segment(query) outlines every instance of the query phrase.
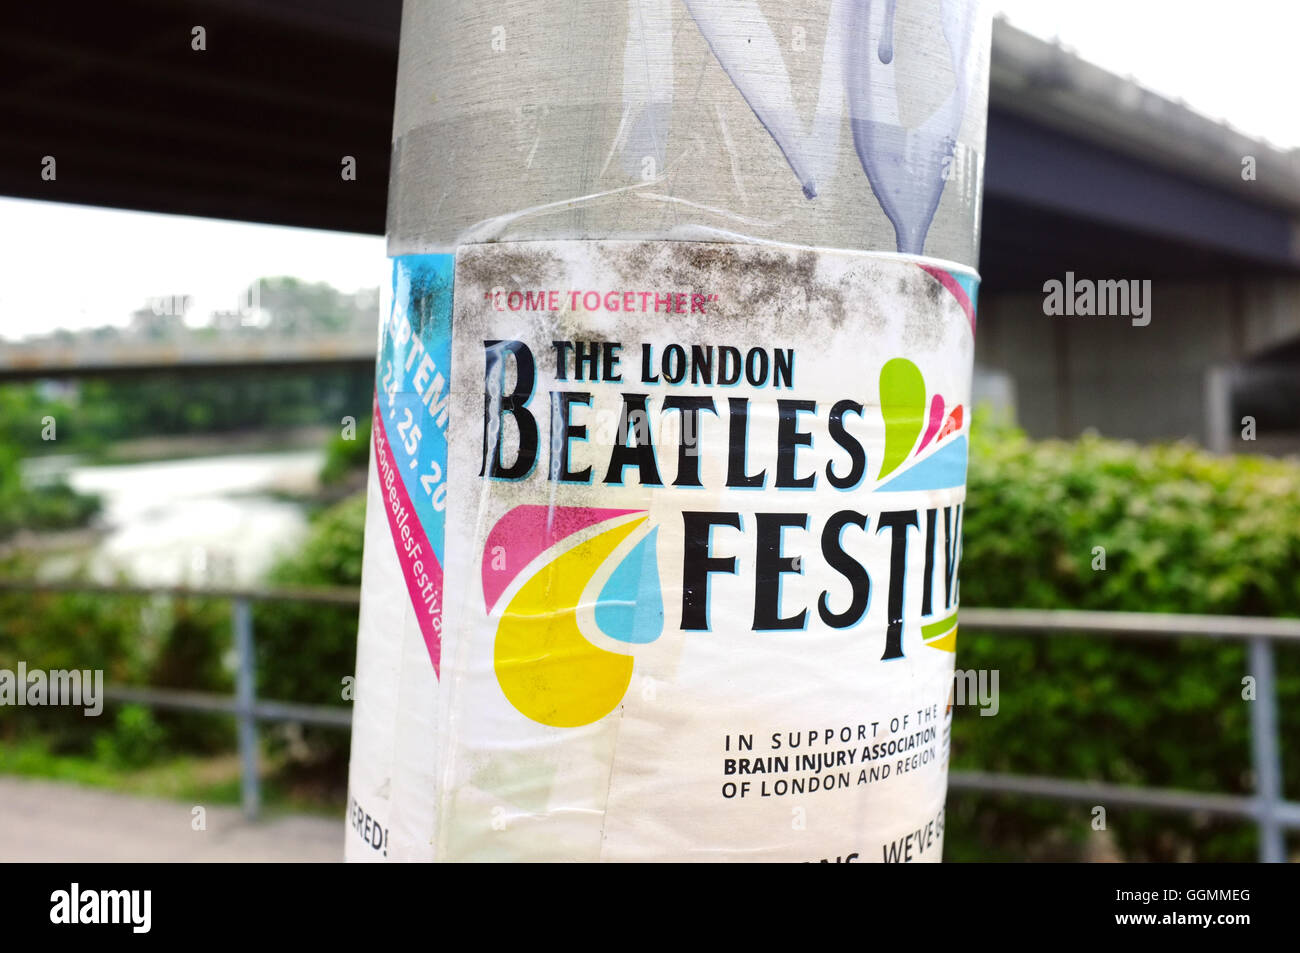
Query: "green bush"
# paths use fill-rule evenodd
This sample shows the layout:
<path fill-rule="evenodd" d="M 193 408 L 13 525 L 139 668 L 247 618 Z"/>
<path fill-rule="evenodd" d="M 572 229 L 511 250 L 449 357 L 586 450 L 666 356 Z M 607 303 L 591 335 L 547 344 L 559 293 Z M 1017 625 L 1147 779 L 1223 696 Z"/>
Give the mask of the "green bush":
<path fill-rule="evenodd" d="M 39 485 L 29 486 L 22 479 L 19 462 L 22 453 L 17 445 L 6 442 L 0 434 L 0 540 L 21 529 L 40 530 L 59 530 L 83 526 L 99 513 L 102 504 L 97 496 L 80 493 L 74 490 L 62 479 L 50 480 Z"/>
<path fill-rule="evenodd" d="M 355 436 L 351 439 L 346 439 L 341 435 L 333 437 L 328 444 L 319 477 L 321 484 L 326 487 L 338 486 L 351 478 L 363 478 L 368 464 L 371 432 L 371 423 L 367 417 L 357 422 Z"/>
<path fill-rule="evenodd" d="M 1300 465 L 1253 457 L 1214 456 L 1184 444 L 1145 447 L 1088 436 L 1072 442 L 1032 442 L 1015 429 L 981 418 L 974 429 L 963 539 L 961 598 L 966 606 L 1054 608 L 1285 616 L 1300 608 Z M 1242 794 L 1250 793 L 1249 703 L 1241 698 L 1247 661 L 1242 643 L 1201 639 L 1139 641 L 1092 635 L 996 636 L 963 630 L 957 652 L 960 669 L 998 669 L 1001 711 L 991 718 L 960 710 L 954 724 L 954 767 Z M 978 824 L 949 824 L 948 839 L 955 855 L 981 856 L 1000 851 L 1031 857 L 1037 844 L 1081 843 L 1091 831 L 1089 807 L 1019 801 L 1013 814 L 997 810 L 997 799 L 956 794 L 954 805 L 980 804 L 986 815 Z M 1211 826 L 1207 819 L 1112 810 L 1108 826 L 1123 855 L 1135 859 L 1250 859 L 1255 834 L 1249 825 Z M 1300 733 L 1300 662 L 1295 652 L 1278 650 L 1279 703 L 1283 741 Z M 1300 749 L 1283 759 L 1288 791 L 1300 792 Z"/>
<path fill-rule="evenodd" d="M 32 594 L 20 592 L 0 592 L 0 667 L 14 672 L 22 661 L 31 669 L 104 670 L 104 683 L 141 680 L 146 673 L 137 645 L 144 600 L 132 597 L 110 600 L 91 594 Z M 5 711 L 0 721 L 0 743 L 12 743 L 38 734 L 46 739 L 53 754 L 90 753 L 95 734 L 102 730 L 109 717 L 86 718 L 79 707 L 16 707 Z M 21 576 L 21 567 L 8 560 L 0 571 L 5 577 Z"/>
<path fill-rule="evenodd" d="M 43 531 L 69 529 L 84 526 L 100 512 L 101 502 L 98 497 L 77 492 L 66 483 L 60 480 L 33 487 L 0 488 L 0 539 L 20 529 Z"/>
<path fill-rule="evenodd" d="M 38 486 L 28 486 L 22 478 L 21 460 L 37 450 L 48 450 L 59 445 L 55 441 L 45 440 L 48 420 L 58 436 L 57 422 L 73 419 L 70 405 L 62 399 L 43 399 L 35 385 L 18 386 L 0 386 L 0 541 L 21 529 L 40 530 L 57 530 L 81 527 L 100 512 L 101 502 L 98 497 L 77 492 L 61 479 L 49 480 Z"/>
<path fill-rule="evenodd" d="M 344 679 L 354 675 L 358 615 L 356 606 L 269 602 L 254 608 L 259 690 L 263 697 L 344 707 Z M 359 587 L 366 496 L 362 492 L 335 505 L 315 516 L 309 537 L 296 554 L 281 561 L 272 571 L 270 582 L 283 585 Z M 296 755 L 287 762 L 282 780 L 325 793 L 325 797 L 342 797 L 349 749 L 349 733 L 325 727 L 303 725 Z M 280 754 L 288 749 L 273 738 L 272 750 Z"/>
<path fill-rule="evenodd" d="M 15 670 L 20 660 L 32 669 L 102 670 L 104 683 L 230 692 L 233 682 L 223 659 L 230 646 L 230 607 L 222 601 L 177 600 L 81 593 L 28 593 L 0 592 L 0 668 Z M 7 710 L 0 724 L 0 744 L 40 736 L 54 754 L 126 753 L 112 762 L 120 766 L 139 766 L 154 757 L 226 750 L 233 744 L 233 721 L 184 711 L 155 711 L 150 717 L 151 731 L 136 730 L 138 721 L 121 722 L 123 708 L 109 704 L 100 717 L 86 717 L 79 707 L 24 707 Z M 23 576 L 20 566 L 0 566 L 0 576 Z M 123 742 L 123 731 L 132 732 Z"/>
<path fill-rule="evenodd" d="M 301 702 L 340 704 L 344 677 L 353 673 L 356 651 L 357 607 L 268 602 L 255 606 L 254 621 L 258 658 L 259 695 Z M 272 571 L 270 581 L 274 584 L 298 586 L 360 586 L 365 494 L 358 494 L 322 512 L 315 519 L 308 539 L 295 554 L 281 561 Z"/>
<path fill-rule="evenodd" d="M 140 705 L 129 704 L 119 707 L 113 720 L 113 729 L 99 733 L 95 738 L 95 751 L 97 760 L 104 764 L 119 768 L 131 769 L 143 767 L 157 758 L 165 743 L 165 732 L 150 709 Z"/>

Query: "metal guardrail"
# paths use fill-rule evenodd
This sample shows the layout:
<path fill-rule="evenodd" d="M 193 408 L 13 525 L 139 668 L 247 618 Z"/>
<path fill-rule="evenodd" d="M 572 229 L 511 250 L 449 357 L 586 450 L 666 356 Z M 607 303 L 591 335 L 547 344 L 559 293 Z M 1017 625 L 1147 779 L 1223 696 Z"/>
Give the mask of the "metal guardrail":
<path fill-rule="evenodd" d="M 1251 705 L 1251 737 L 1255 787 L 1254 797 L 1146 788 L 1059 779 L 951 771 L 950 786 L 959 789 L 1022 794 L 1089 803 L 1104 802 L 1251 818 L 1259 828 L 1259 858 L 1261 862 L 1285 862 L 1285 830 L 1300 829 L 1300 804 L 1283 799 L 1281 757 L 1277 723 L 1276 683 L 1272 642 L 1300 643 L 1300 619 L 1063 610 L 962 608 L 959 623 L 967 629 L 1026 634 L 1079 633 L 1146 638 L 1196 637 L 1247 641 L 1249 649 L 1247 673 L 1255 679 L 1255 698 Z"/>
<path fill-rule="evenodd" d="M 343 707 L 260 699 L 256 695 L 256 666 L 251 606 L 253 602 L 295 602 L 349 606 L 359 605 L 359 590 L 347 588 L 307 587 L 173 587 L 0 579 L 0 590 L 39 593 L 85 593 L 112 596 L 160 596 L 180 598 L 229 600 L 232 604 L 232 639 L 237 659 L 235 695 L 140 686 L 105 685 L 105 700 L 140 704 L 155 708 L 235 715 L 241 767 L 241 801 L 246 816 L 253 819 L 259 814 L 261 803 L 258 721 L 286 721 L 350 729 L 351 710 Z"/>
<path fill-rule="evenodd" d="M 1252 796 L 1129 786 L 1077 780 L 966 771 L 949 772 L 952 789 L 1013 794 L 1092 804 L 1103 803 L 1252 819 L 1260 829 L 1259 859 L 1263 862 L 1285 861 L 1285 831 L 1300 829 L 1300 804 L 1283 799 L 1281 761 L 1278 736 L 1273 641 L 1300 644 L 1300 619 L 1063 610 L 967 608 L 960 609 L 960 624 L 968 630 L 1035 635 L 1062 633 L 1157 639 L 1189 637 L 1245 640 L 1249 645 L 1248 672 L 1255 680 L 1256 697 L 1251 709 L 1251 739 L 1256 791 Z M 258 721 L 290 721 L 350 728 L 351 714 L 344 708 L 259 699 L 257 695 L 251 603 L 259 601 L 280 601 L 357 606 L 360 593 L 351 588 L 198 588 L 0 580 L 0 591 L 65 592 L 227 599 L 232 602 L 232 635 L 238 658 L 236 696 L 129 686 L 106 686 L 105 695 L 110 700 L 156 707 L 233 714 L 237 718 L 244 810 L 251 818 L 258 813 L 260 802 L 257 725 Z"/>

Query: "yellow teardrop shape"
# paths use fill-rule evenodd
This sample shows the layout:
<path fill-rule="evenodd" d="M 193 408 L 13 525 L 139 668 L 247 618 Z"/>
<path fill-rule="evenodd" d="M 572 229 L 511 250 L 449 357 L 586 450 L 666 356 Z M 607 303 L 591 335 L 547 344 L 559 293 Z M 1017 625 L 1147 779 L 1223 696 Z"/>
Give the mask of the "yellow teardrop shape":
<path fill-rule="evenodd" d="M 499 624 L 494 650 L 494 667 L 502 692 L 515 708 L 533 721 L 557 727 L 574 727 L 589 724 L 605 716 L 617 706 L 627 691 L 633 670 L 633 657 L 596 647 L 582 635 L 577 623 L 577 610 L 583 594 L 596 571 L 616 547 L 643 521 L 644 517 L 606 531 L 567 550 L 530 578 L 510 601 Z"/>

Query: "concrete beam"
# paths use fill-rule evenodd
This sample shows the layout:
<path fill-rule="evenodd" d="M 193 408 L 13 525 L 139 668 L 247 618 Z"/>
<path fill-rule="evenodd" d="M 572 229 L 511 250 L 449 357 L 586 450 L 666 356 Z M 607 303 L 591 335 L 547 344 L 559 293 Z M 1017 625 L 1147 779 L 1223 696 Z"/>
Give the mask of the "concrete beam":
<path fill-rule="evenodd" d="M 269 339 L 226 336 L 198 343 L 189 340 L 167 341 L 132 340 L 96 342 L 79 339 L 67 343 L 47 340 L 0 345 L 0 380 L 72 377 L 151 371 L 179 371 L 265 369 L 284 367 L 310 367 L 349 364 L 371 366 L 375 359 L 375 341 L 368 336 L 316 334 L 293 339 Z"/>
<path fill-rule="evenodd" d="M 1000 20 L 994 22 L 989 105 L 1065 135 L 1220 189 L 1252 202 L 1277 205 L 1300 214 L 1300 150 L 1282 150 L 1201 115 L 1182 102 L 1174 102 L 1084 60 L 1059 45 L 1045 42 Z M 1249 155 L 1256 159 L 1256 177 L 1252 182 L 1242 179 L 1242 157 Z"/>

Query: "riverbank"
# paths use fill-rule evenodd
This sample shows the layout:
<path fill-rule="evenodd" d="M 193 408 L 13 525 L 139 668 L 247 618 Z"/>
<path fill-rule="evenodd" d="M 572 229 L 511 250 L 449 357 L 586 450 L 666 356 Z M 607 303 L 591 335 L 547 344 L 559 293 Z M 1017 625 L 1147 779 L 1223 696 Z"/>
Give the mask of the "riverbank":
<path fill-rule="evenodd" d="M 106 464 L 68 455 L 30 460 L 32 486 L 53 479 L 102 502 L 100 512 L 89 526 L 52 533 L 21 531 L 0 544 L 0 556 L 28 556 L 34 558 L 38 574 L 47 578 L 80 575 L 105 583 L 122 577 L 141 584 L 251 584 L 259 582 L 277 558 L 291 552 L 303 539 L 310 513 L 330 496 L 318 480 L 324 456 L 318 434 L 305 450 L 281 446 L 258 452 L 225 453 Z M 139 442 L 127 451 L 141 455 L 167 447 L 170 452 L 216 446 L 227 452 L 237 446 L 266 446 L 270 436 L 263 434 L 232 440 L 207 437 Z M 314 437 L 311 431 L 299 430 L 298 440 Z"/>

